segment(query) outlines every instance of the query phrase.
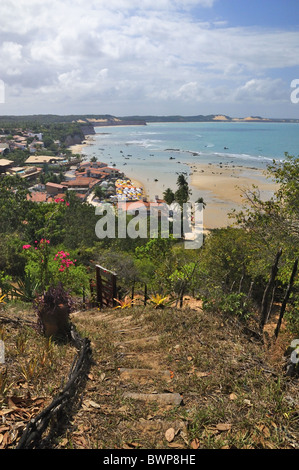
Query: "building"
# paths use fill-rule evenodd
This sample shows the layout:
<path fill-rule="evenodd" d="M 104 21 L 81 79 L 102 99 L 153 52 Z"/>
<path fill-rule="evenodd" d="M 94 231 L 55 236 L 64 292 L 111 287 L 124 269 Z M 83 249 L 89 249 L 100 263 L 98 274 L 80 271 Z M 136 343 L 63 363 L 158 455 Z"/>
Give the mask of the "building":
<path fill-rule="evenodd" d="M 33 202 L 40 203 L 51 202 L 48 200 L 48 196 L 46 192 L 38 191 L 33 191 L 29 193 L 31 194 L 27 194 L 27 200 L 31 200 Z"/>
<path fill-rule="evenodd" d="M 39 165 L 52 164 L 56 164 L 60 163 L 64 161 L 64 158 L 62 157 L 51 156 L 41 155 L 35 156 L 35 155 L 27 158 L 27 159 L 25 162 L 25 164 L 35 164 Z"/>
<path fill-rule="evenodd" d="M 0 159 L 0 173 L 5 173 L 10 169 L 14 162 L 3 158 L 4 159 Z"/>
<path fill-rule="evenodd" d="M 28 132 L 27 134 L 29 138 L 30 137 L 36 138 L 41 141 L 43 138 L 43 134 L 41 133 Z"/>
<path fill-rule="evenodd" d="M 101 180 L 99 179 L 81 176 L 77 176 L 75 179 L 63 182 L 62 181 L 62 185 L 66 185 L 68 190 L 76 191 L 78 193 L 86 193 L 90 191 L 93 187 L 101 182 Z"/>
<path fill-rule="evenodd" d="M 9 153 L 10 149 L 9 145 L 6 143 L 0 143 L 0 156 L 5 156 Z"/>
<path fill-rule="evenodd" d="M 68 188 L 67 185 L 58 184 L 56 183 L 55 183 L 50 182 L 46 183 L 46 192 L 51 195 L 56 196 L 61 193 L 63 194 L 66 190 Z"/>

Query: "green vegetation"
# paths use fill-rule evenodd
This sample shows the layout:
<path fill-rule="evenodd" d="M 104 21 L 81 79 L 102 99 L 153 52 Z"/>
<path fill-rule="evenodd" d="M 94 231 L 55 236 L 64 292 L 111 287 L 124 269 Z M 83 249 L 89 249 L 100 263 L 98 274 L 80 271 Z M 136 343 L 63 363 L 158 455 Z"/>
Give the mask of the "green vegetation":
<path fill-rule="evenodd" d="M 246 193 L 244 210 L 230 215 L 235 219 L 231 227 L 215 230 L 206 237 L 202 248 L 198 250 L 185 250 L 181 241 L 173 238 L 133 239 L 128 238 L 105 239 L 99 240 L 95 234 L 95 226 L 98 219 L 92 206 L 81 202 L 72 194 L 67 194 L 65 201 L 42 204 L 35 204 L 27 200 L 27 188 L 25 183 L 17 177 L 3 177 L 0 181 L 0 216 L 1 244 L 0 269 L 4 278 L 9 275 L 13 282 L 22 283 L 23 289 L 31 283 L 40 292 L 61 281 L 77 295 L 89 286 L 89 281 L 94 277 L 94 265 L 98 263 L 117 272 L 120 292 L 129 293 L 133 285 L 147 285 L 148 295 L 159 295 L 175 298 L 184 293 L 203 299 L 207 308 L 234 312 L 244 319 L 258 313 L 277 251 L 282 250 L 275 282 L 272 303 L 282 302 L 292 271 L 295 260 L 299 257 L 298 238 L 299 234 L 298 183 L 298 158 L 286 154 L 284 163 L 275 162 L 268 168 L 269 175 L 280 185 L 273 197 L 267 201 L 261 200 L 255 187 Z M 298 289 L 298 279 L 296 275 L 288 303 L 286 317 L 294 329 L 298 321 L 298 303 L 296 296 Z M 182 204 L 189 199 L 189 187 L 183 174 L 178 179 L 178 188 L 174 195 L 176 201 Z M 66 253 L 69 260 L 76 260 L 63 271 L 57 263 L 57 253 Z M 4 290 L 8 283 L 3 281 Z"/>
<path fill-rule="evenodd" d="M 16 301 L 22 301 L 22 309 L 36 304 L 41 333 L 45 333 L 44 317 L 48 315 L 53 322 L 55 307 L 63 308 L 58 315 L 68 329 L 70 301 L 80 309 L 88 302 L 94 302 L 92 287 L 95 281 L 95 265 L 99 264 L 117 273 L 118 303 L 116 312 L 123 313 L 128 307 L 133 315 L 145 315 L 154 332 L 162 332 L 170 343 L 163 343 L 170 362 L 175 358 L 179 383 L 184 393 L 186 372 L 191 376 L 188 385 L 195 393 L 215 394 L 220 385 L 226 389 L 225 404 L 216 400 L 207 407 L 198 407 L 192 400 L 190 436 L 194 443 L 203 429 L 202 441 L 207 448 L 228 445 L 240 447 L 254 446 L 254 427 L 261 418 L 261 412 L 256 408 L 247 414 L 251 401 L 246 397 L 246 413 L 243 406 L 237 425 L 239 435 L 217 442 L 209 431 L 216 424 L 221 414 L 229 421 L 225 408 L 237 414 L 238 398 L 244 400 L 244 387 L 254 390 L 257 385 L 259 400 L 265 399 L 273 416 L 278 413 L 279 426 L 285 426 L 285 420 L 295 419 L 281 402 L 283 391 L 279 381 L 272 381 L 269 387 L 261 381 L 258 369 L 253 366 L 263 346 L 255 345 L 250 361 L 250 372 L 240 375 L 234 357 L 245 367 L 243 345 L 226 338 L 237 334 L 238 328 L 245 328 L 260 339 L 269 320 L 273 323 L 272 336 L 279 314 L 284 323 L 281 358 L 293 339 L 299 336 L 299 307 L 298 296 L 299 284 L 296 261 L 299 257 L 299 158 L 286 154 L 283 162 L 274 162 L 268 168 L 268 175 L 278 183 L 278 189 L 270 200 L 263 201 L 255 187 L 244 193 L 244 210 L 231 213 L 231 227 L 217 229 L 205 236 L 202 248 L 195 250 L 185 250 L 182 240 L 173 238 L 132 238 L 98 239 L 94 229 L 98 220 L 94 207 L 67 191 L 65 200 L 37 204 L 27 199 L 28 185 L 18 177 L 4 176 L 0 178 L 0 307 L 8 311 Z M 34 360 L 35 346 L 27 350 L 27 337 L 20 335 L 16 342 L 18 353 L 10 346 L 10 357 L 22 357 L 18 372 L 28 384 L 52 371 L 62 359 L 48 342 L 39 347 L 45 353 Z M 54 140 L 63 140 L 65 135 L 78 132 L 77 124 L 69 123 L 63 130 L 55 122 L 34 127 L 45 134 L 47 149 L 56 151 Z M 180 174 L 175 193 L 168 188 L 164 194 L 167 203 L 175 201 L 181 205 L 188 201 L 190 193 L 185 176 Z M 204 373 L 211 369 L 216 346 L 221 354 L 230 360 L 226 369 L 224 360 L 218 370 L 203 383 L 193 371 Z M 185 316 L 182 308 L 187 298 L 201 302 L 200 324 L 191 309 Z M 0 375 L 0 403 L 5 401 L 11 385 L 6 376 Z M 105 327 L 94 333 L 96 341 L 101 341 L 101 348 L 109 348 L 109 361 L 115 357 L 112 344 L 103 346 Z M 211 329 L 211 346 L 200 342 L 204 327 Z M 190 360 L 181 359 L 176 348 L 180 341 L 183 357 L 191 356 L 194 369 L 190 372 Z M 275 434 L 275 426 L 269 422 L 265 425 Z M 102 190 L 98 190 L 97 197 L 103 197 Z M 198 354 L 199 343 L 204 354 Z M 282 441 L 272 444 L 279 448 Z M 224 324 L 226 337 L 221 333 Z M 12 333 L 8 333 L 12 345 Z M 232 350 L 226 350 L 228 342 Z M 29 351 L 34 353 L 31 361 Z M 278 432 L 277 439 L 283 439 Z"/>

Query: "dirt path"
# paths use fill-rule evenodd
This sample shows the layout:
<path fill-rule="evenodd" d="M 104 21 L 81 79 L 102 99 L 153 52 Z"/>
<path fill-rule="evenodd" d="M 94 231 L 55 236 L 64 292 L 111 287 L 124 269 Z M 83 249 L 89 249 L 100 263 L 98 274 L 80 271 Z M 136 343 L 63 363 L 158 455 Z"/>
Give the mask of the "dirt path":
<path fill-rule="evenodd" d="M 97 309 L 77 313 L 72 316 L 72 321 L 83 336 L 87 336 L 91 341 L 94 360 L 82 398 L 81 406 L 71 422 L 66 432 L 60 439 L 57 448 L 116 449 L 187 449 L 212 448 L 296 448 L 297 433 L 294 420 L 289 419 L 297 410 L 296 383 L 283 378 L 283 361 L 235 318 L 204 312 L 198 302 L 188 300 L 185 308 L 158 310 L 148 307 L 98 311 Z"/>
<path fill-rule="evenodd" d="M 95 361 L 90 373 L 87 388 L 83 398 L 81 409 L 75 418 L 70 430 L 60 443 L 60 447 L 68 447 L 71 443 L 78 448 L 164 448 L 168 446 L 175 448 L 188 448 L 186 422 L 179 417 L 183 397 L 176 389 L 171 364 L 162 352 L 160 347 L 163 336 L 152 334 L 147 324 L 144 324 L 142 317 L 134 318 L 129 314 L 118 311 L 100 312 L 95 310 L 74 315 L 74 323 L 93 331 L 92 347 Z"/>

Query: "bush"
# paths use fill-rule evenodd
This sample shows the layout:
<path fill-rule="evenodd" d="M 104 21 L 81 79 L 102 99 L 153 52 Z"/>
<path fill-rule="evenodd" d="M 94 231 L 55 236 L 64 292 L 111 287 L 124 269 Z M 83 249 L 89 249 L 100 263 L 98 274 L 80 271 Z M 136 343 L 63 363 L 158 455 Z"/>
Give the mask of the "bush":
<path fill-rule="evenodd" d="M 62 283 L 60 283 L 56 286 L 51 286 L 44 295 L 39 298 L 37 302 L 38 326 L 39 330 L 47 337 L 55 337 L 64 339 L 70 337 L 70 326 L 69 317 L 72 307 L 72 299 L 63 287 Z"/>
<path fill-rule="evenodd" d="M 218 291 L 217 297 L 212 300 L 205 300 L 203 303 L 203 308 L 206 310 L 219 311 L 225 314 L 230 314 L 235 315 L 244 320 L 247 320 L 252 314 L 252 308 L 251 303 L 246 294 L 242 293 L 234 293 L 236 292 L 228 293 L 219 293 Z"/>

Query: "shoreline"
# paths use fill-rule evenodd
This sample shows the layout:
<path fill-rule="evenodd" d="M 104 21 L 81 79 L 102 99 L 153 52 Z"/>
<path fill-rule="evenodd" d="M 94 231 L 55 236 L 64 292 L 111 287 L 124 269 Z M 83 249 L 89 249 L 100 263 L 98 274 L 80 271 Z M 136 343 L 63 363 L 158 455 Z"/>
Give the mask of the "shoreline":
<path fill-rule="evenodd" d="M 78 154 L 82 155 L 82 152 L 85 147 L 90 146 L 92 145 L 95 140 L 93 138 L 94 134 L 89 134 L 91 135 L 86 135 L 84 141 L 79 144 L 75 144 L 68 147 L 68 148 L 72 153 L 73 154 Z"/>
<path fill-rule="evenodd" d="M 264 170 L 259 169 L 252 167 L 237 166 L 229 164 L 213 163 L 198 163 L 186 162 L 185 164 L 188 168 L 187 173 L 187 178 L 191 192 L 190 202 L 194 202 L 201 196 L 206 204 L 203 214 L 204 229 L 209 230 L 226 227 L 233 223 L 228 214 L 234 210 L 239 211 L 244 207 L 245 200 L 242 196 L 242 191 L 252 189 L 253 185 L 257 187 L 263 199 L 269 199 L 277 188 L 276 184 L 265 176 Z M 142 174 L 134 168 L 128 168 L 123 170 L 124 176 L 131 180 L 133 186 L 142 188 L 142 195 L 140 199 L 146 198 L 148 202 L 154 202 L 156 196 L 163 200 L 163 192 L 169 187 L 175 192 L 177 188 L 174 178 L 172 178 L 171 183 L 165 178 L 153 181 L 148 178 L 146 174 Z M 73 154 L 77 153 L 90 159 L 90 156 L 84 154 L 84 148 L 93 145 L 94 140 L 93 135 L 90 135 L 80 144 L 69 146 Z"/>
<path fill-rule="evenodd" d="M 219 164 L 202 164 L 186 163 L 190 170 L 190 173 L 187 179 L 192 193 L 189 201 L 195 202 L 199 197 L 203 197 L 203 199 L 206 204 L 203 215 L 204 229 L 209 230 L 226 227 L 232 224 L 232 221 L 228 215 L 234 209 L 238 211 L 242 209 L 245 202 L 242 191 L 252 189 L 253 185 L 257 187 L 262 198 L 269 199 L 277 188 L 276 184 L 265 176 L 264 171 L 250 167 L 241 167 L 228 165 L 224 168 L 220 168 Z M 157 194 L 163 200 L 163 192 L 170 186 L 166 184 L 164 180 L 158 181 L 154 186 L 152 182 L 147 181 L 146 177 L 142 178 L 133 171 L 128 172 L 127 177 L 143 188 L 144 195 L 149 201 L 153 202 L 154 198 L 153 194 Z M 174 192 L 177 187 L 170 187 Z"/>
<path fill-rule="evenodd" d="M 245 199 L 242 193 L 247 190 L 253 189 L 254 185 L 260 193 L 260 197 L 264 200 L 269 199 L 277 188 L 277 184 L 266 177 L 264 171 L 257 169 L 245 167 L 230 166 L 222 167 L 218 164 L 188 164 L 191 170 L 190 177 L 190 186 L 195 198 L 202 197 L 206 205 L 204 212 L 204 224 L 205 228 L 210 229 L 220 228 L 232 224 L 231 220 L 228 215 L 233 210 L 239 211 L 244 207 Z"/>

